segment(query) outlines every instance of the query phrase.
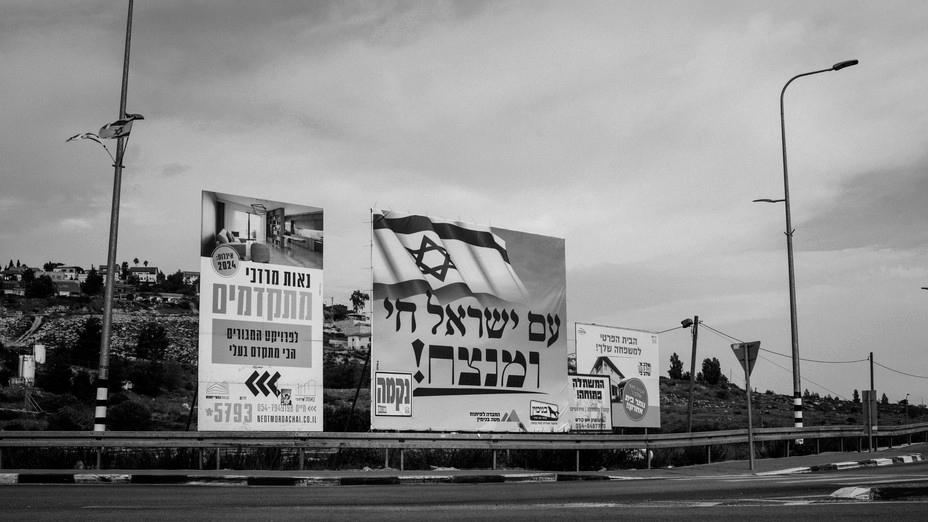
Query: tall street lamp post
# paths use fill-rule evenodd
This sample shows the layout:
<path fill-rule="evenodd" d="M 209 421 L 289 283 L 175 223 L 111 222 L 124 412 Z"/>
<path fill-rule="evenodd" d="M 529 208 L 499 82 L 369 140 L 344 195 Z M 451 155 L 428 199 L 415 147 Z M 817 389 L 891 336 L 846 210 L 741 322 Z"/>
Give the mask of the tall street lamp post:
<path fill-rule="evenodd" d="M 781 132 L 784 187 L 784 199 L 763 199 L 753 200 L 756 202 L 785 203 L 785 212 L 788 264 L 790 310 L 793 374 L 794 401 L 794 427 L 803 428 L 801 384 L 800 377 L 798 328 L 793 247 L 793 231 L 791 221 L 791 212 L 789 191 L 784 106 L 784 97 L 787 87 L 795 80 L 801 77 L 832 71 L 836 71 L 858 64 L 858 60 L 848 60 L 837 63 L 830 68 L 803 73 L 792 77 L 784 86 L 781 92 L 780 99 Z"/>

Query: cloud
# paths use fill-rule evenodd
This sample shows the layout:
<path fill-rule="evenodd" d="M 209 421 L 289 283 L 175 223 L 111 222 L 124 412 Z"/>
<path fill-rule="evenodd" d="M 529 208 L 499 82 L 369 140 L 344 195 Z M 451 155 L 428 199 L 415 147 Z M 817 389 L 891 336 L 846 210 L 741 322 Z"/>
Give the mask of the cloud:
<path fill-rule="evenodd" d="M 928 199 L 928 157 L 903 168 L 862 173 L 846 179 L 812 218 L 800 223 L 797 227 L 797 235 L 801 234 L 801 241 L 796 240 L 796 247 L 808 250 L 838 250 L 856 248 L 904 248 L 928 245 L 928 215 L 925 210 Z"/>

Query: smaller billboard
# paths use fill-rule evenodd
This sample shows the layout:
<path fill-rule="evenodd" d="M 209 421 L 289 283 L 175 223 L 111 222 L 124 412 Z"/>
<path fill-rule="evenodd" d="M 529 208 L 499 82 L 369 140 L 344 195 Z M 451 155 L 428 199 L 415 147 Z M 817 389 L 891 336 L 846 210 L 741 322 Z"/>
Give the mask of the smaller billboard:
<path fill-rule="evenodd" d="M 589 431 L 596 432 L 611 432 L 613 427 L 611 408 L 611 384 L 609 376 L 595 375 L 569 375 L 569 403 L 568 416 L 571 432 Z"/>
<path fill-rule="evenodd" d="M 576 356 L 578 373 L 607 376 L 611 379 L 610 390 L 613 427 L 641 427 L 660 428 L 659 365 L 658 334 L 647 331 L 580 323 L 576 323 Z"/>

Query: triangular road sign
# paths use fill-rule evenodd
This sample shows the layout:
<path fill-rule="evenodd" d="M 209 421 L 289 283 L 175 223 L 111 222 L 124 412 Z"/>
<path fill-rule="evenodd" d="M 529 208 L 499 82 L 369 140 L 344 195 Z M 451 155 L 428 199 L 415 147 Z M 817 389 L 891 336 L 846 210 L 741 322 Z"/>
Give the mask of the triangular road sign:
<path fill-rule="evenodd" d="M 749 376 L 752 371 L 759 352 L 760 341 L 753 341 L 755 342 L 741 343 L 736 343 L 731 345 L 732 349 L 742 366 L 746 371 Z M 747 367 L 745 367 L 745 352 L 747 355 Z"/>

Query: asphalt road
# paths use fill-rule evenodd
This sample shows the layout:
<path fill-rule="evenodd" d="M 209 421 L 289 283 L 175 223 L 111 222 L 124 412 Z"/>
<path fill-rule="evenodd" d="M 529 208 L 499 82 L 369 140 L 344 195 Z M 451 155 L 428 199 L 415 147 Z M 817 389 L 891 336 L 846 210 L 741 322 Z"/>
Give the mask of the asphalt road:
<path fill-rule="evenodd" d="M 928 503 L 920 500 L 866 502 L 832 498 L 828 495 L 843 487 L 920 482 L 928 485 L 928 462 L 806 474 L 693 476 L 636 480 L 523 483 L 441 484 L 406 486 L 271 487 L 209 486 L 85 485 L 15 485 L 0 487 L 0 517 L 4 520 L 297 520 L 510 520 L 601 520 L 612 519 L 663 520 L 684 517 L 688 520 L 864 520 L 890 517 L 896 520 L 924 520 L 928 514 Z"/>

